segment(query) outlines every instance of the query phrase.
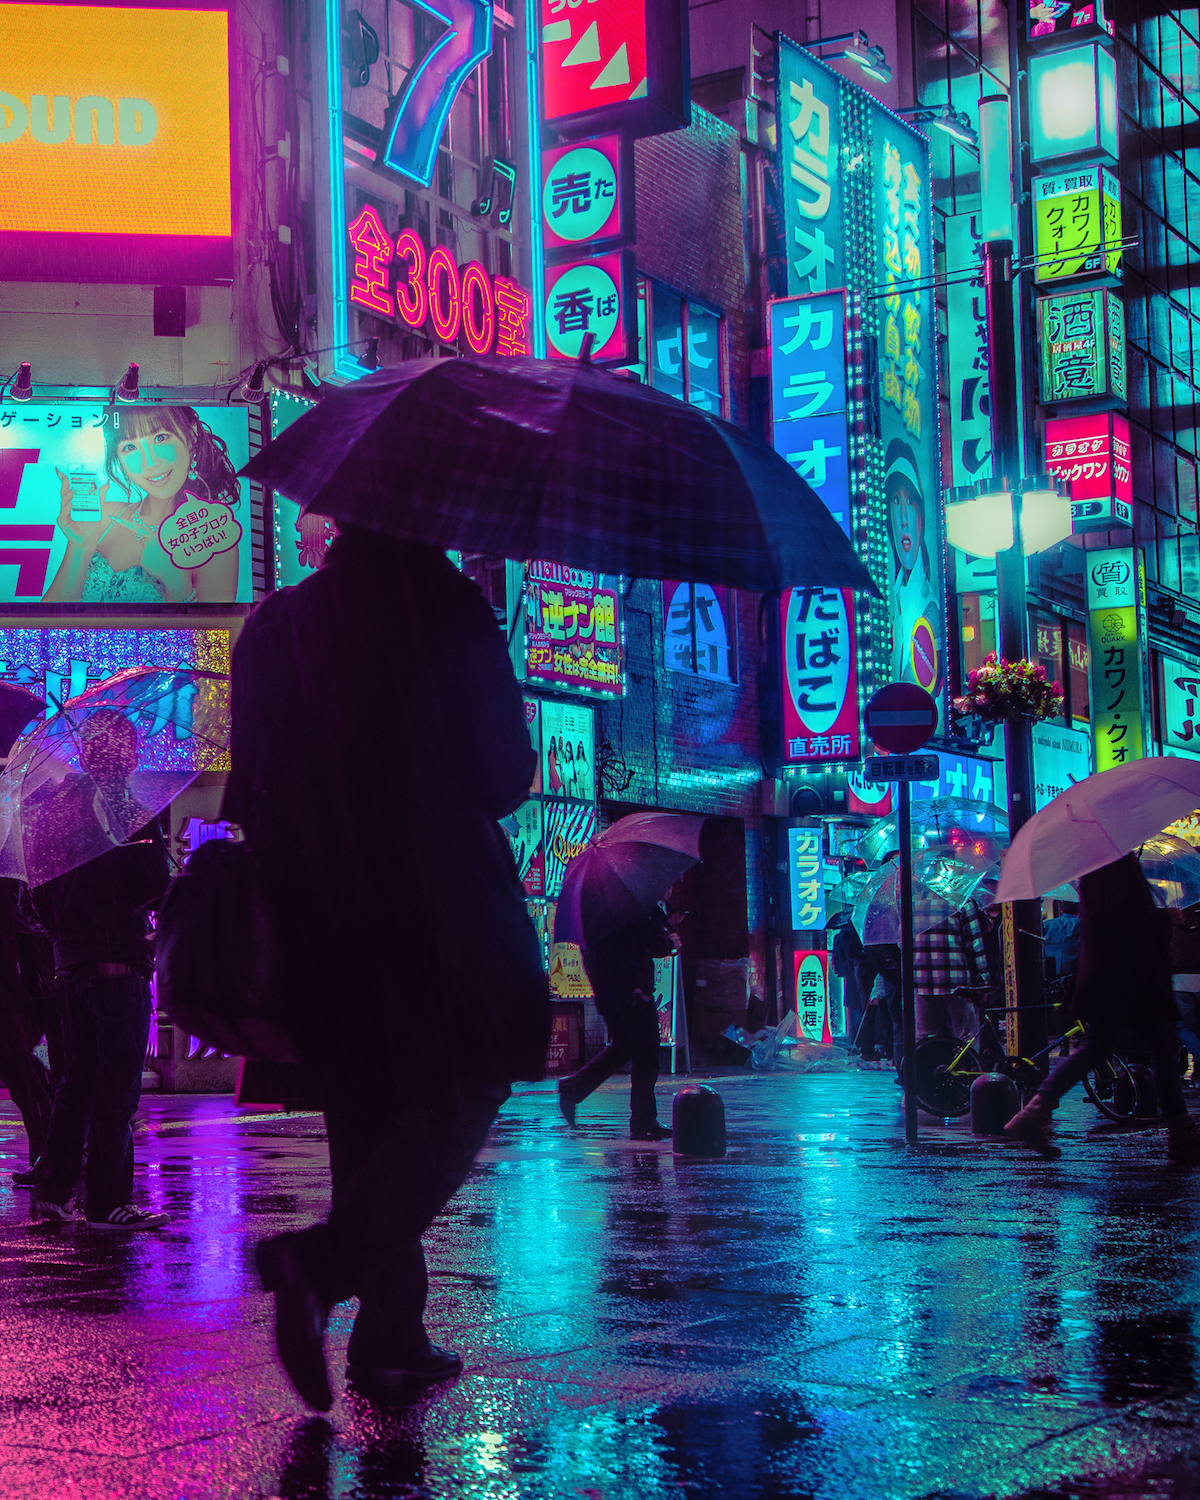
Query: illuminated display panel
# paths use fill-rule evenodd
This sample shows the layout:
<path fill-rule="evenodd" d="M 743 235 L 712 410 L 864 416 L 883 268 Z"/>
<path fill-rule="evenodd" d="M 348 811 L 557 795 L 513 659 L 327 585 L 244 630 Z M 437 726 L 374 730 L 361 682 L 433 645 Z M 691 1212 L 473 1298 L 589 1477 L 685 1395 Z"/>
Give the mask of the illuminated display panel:
<path fill-rule="evenodd" d="M 226 10 L 0 2 L 0 274 L 42 280 L 197 282 L 228 279 L 232 272 L 232 231 L 229 20 Z"/>

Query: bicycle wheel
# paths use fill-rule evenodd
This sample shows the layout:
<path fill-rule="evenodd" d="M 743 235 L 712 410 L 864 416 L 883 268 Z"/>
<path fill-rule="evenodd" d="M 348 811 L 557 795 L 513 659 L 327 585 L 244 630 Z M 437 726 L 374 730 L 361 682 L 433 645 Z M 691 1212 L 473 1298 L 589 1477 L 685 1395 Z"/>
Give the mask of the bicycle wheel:
<path fill-rule="evenodd" d="M 1109 1119 L 1120 1122 L 1134 1121 L 1139 1115 L 1138 1091 L 1136 1079 L 1128 1064 L 1116 1053 L 1109 1060 L 1100 1062 L 1086 1073 L 1083 1080 L 1086 1096 Z"/>
<path fill-rule="evenodd" d="M 978 1059 L 973 1049 L 963 1050 L 963 1042 L 952 1037 L 932 1036 L 917 1044 L 912 1059 L 911 1070 L 906 1060 L 906 1067 L 918 1104 L 930 1114 L 944 1118 L 961 1117 L 969 1112 L 971 1084 L 981 1071 Z M 949 1065 L 959 1058 L 952 1073 Z"/>

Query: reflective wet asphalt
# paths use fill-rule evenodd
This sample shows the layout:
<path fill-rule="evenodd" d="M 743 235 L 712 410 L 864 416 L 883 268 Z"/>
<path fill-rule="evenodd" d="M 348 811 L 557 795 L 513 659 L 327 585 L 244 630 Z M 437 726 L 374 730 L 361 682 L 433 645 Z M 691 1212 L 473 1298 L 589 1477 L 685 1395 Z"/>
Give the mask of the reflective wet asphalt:
<path fill-rule="evenodd" d="M 341 1370 L 352 1309 L 336 1312 L 328 1340 L 338 1399 L 327 1420 L 308 1415 L 273 1361 L 270 1302 L 251 1273 L 247 1249 L 259 1237 L 307 1222 L 328 1200 L 320 1117 L 256 1117 L 224 1097 L 146 1096 L 139 1122 L 138 1197 L 173 1214 L 169 1229 L 123 1235 L 31 1223 L 28 1194 L 12 1188 L 7 1173 L 24 1162 L 24 1138 L 12 1105 L 1 1105 L 0 1497 L 127 1497 L 375 1500 L 379 1497 L 768 1497 L 1179 1497 L 1200 1495 L 1196 1328 L 1199 1173 L 1168 1169 L 1162 1133 L 1108 1128 L 1080 1097 L 1063 1106 L 1058 1163 L 926 1121 L 920 1147 L 905 1147 L 898 1091 L 884 1073 L 841 1071 L 719 1079 L 731 1133 L 727 1159 L 693 1164 L 623 1138 L 628 1096 L 617 1081 L 584 1104 L 574 1134 L 562 1125 L 549 1084 L 523 1091 L 506 1106 L 468 1184 L 430 1235 L 430 1332 L 465 1356 L 465 1375 L 413 1407 L 383 1411 L 344 1391 Z M 661 1081 L 660 1116 L 669 1119 L 672 1080 Z"/>

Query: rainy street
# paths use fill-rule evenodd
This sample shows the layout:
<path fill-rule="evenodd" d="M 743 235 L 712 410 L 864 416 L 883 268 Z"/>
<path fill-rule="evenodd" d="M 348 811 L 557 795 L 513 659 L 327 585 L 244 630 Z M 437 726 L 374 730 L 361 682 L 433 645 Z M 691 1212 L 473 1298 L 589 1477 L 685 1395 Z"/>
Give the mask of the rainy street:
<path fill-rule="evenodd" d="M 504 1109 L 466 1186 L 429 1233 L 431 1335 L 464 1355 L 465 1374 L 414 1405 L 388 1411 L 345 1392 L 341 1366 L 355 1304 L 336 1310 L 328 1338 L 336 1401 L 327 1420 L 308 1414 L 273 1359 L 270 1299 L 258 1288 L 247 1250 L 261 1236 L 300 1226 L 328 1206 L 327 1163 L 321 1116 L 239 1111 L 226 1096 L 145 1095 L 137 1124 L 138 1197 L 172 1216 L 166 1230 L 129 1234 L 31 1222 L 28 1195 L 8 1184 L 25 1144 L 13 1106 L 3 1104 L 3 1410 L 0 1491 L 8 1500 L 78 1497 L 286 1497 L 617 1497 L 683 1493 L 748 1497 L 1187 1497 L 1200 1491 L 1200 1440 L 1195 1433 L 1198 1178 L 1165 1166 L 1163 1133 L 1108 1126 L 1076 1090 L 1060 1111 L 1057 1163 L 923 1119 L 921 1145 L 905 1148 L 899 1099 L 890 1074 L 829 1065 L 829 1071 L 712 1078 L 726 1104 L 730 1148 L 724 1161 L 686 1162 L 625 1137 L 626 1082 L 617 1077 L 582 1108 L 575 1133 L 562 1124 L 551 1084 L 524 1086 Z M 680 1080 L 659 1081 L 662 1116 Z"/>

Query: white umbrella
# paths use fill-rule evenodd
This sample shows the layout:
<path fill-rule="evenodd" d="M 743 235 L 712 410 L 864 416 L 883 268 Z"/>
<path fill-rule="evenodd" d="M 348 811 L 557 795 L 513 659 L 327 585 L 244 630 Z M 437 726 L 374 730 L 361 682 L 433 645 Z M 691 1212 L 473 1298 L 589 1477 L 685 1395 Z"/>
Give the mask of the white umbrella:
<path fill-rule="evenodd" d="M 1035 898 L 1123 857 L 1186 812 L 1200 805 L 1200 763 L 1176 758 L 1159 757 L 1134 761 L 1093 775 L 1067 788 L 1035 815 L 1018 832 L 1004 858 L 996 900 L 1000 902 Z"/>

